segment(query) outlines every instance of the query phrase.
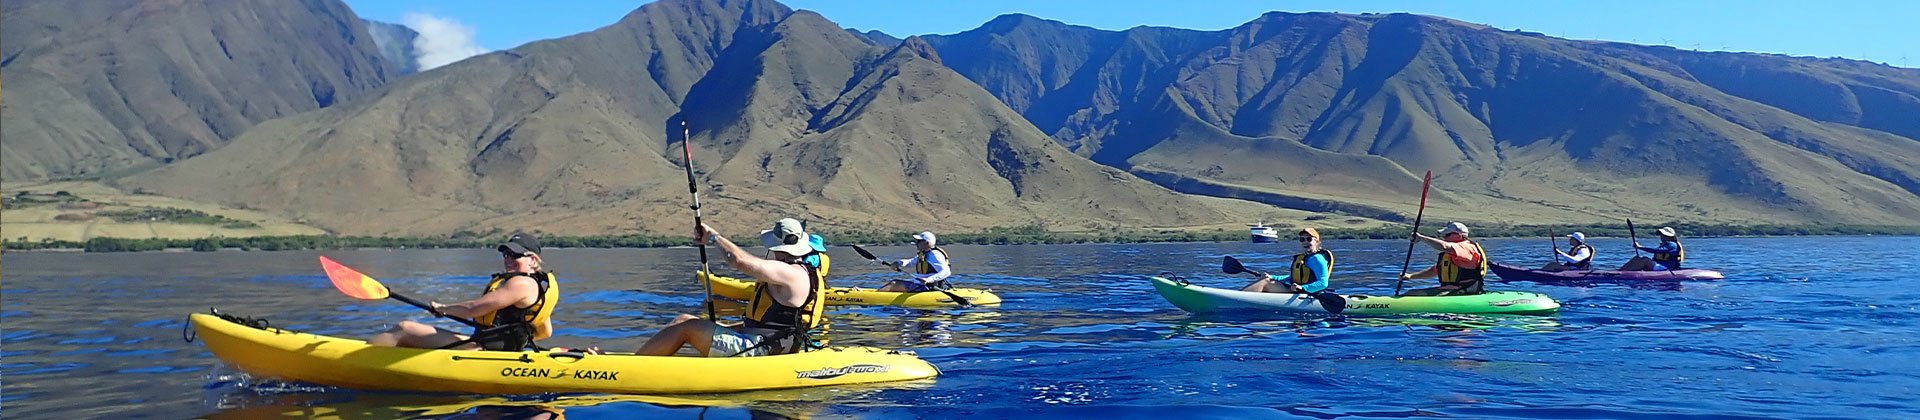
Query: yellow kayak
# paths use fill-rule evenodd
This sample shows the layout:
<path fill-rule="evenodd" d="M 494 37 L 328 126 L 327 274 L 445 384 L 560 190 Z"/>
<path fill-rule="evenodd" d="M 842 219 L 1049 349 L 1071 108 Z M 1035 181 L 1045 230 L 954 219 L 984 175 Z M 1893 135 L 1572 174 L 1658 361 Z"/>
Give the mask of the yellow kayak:
<path fill-rule="evenodd" d="M 193 314 L 190 319 L 197 334 L 215 356 L 235 368 L 253 375 L 314 384 L 360 389 L 507 394 L 578 392 L 637 394 L 715 393 L 886 382 L 933 378 L 939 370 L 912 354 L 867 347 L 836 347 L 803 353 L 773 356 L 720 358 L 618 354 L 590 355 L 567 353 L 419 349 L 370 346 L 363 341 L 245 325 L 210 314 Z"/>
<path fill-rule="evenodd" d="M 883 292 L 869 289 L 832 287 L 828 289 L 825 301 L 830 306 L 843 305 L 895 306 L 914 307 L 950 307 L 958 305 L 949 295 L 938 291 L 916 292 Z M 698 278 L 711 284 L 713 295 L 744 301 L 751 298 L 753 283 L 748 281 L 696 271 Z M 965 299 L 975 305 L 992 305 L 1001 303 L 1001 298 L 988 289 L 956 288 L 948 291 Z"/>

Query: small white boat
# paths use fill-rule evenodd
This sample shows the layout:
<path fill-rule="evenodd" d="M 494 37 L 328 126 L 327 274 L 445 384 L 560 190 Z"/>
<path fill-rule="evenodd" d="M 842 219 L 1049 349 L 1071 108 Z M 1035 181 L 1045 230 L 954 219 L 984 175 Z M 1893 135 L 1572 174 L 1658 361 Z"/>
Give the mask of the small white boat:
<path fill-rule="evenodd" d="M 1251 241 L 1254 243 L 1274 243 L 1279 242 L 1279 236 L 1274 228 L 1266 226 L 1261 221 L 1248 225 L 1250 228 Z"/>

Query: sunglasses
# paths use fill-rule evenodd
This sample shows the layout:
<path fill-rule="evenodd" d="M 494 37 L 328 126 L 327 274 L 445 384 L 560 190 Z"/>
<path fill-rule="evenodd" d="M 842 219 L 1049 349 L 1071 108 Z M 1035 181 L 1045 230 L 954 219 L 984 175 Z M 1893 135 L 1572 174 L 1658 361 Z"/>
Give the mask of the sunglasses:
<path fill-rule="evenodd" d="M 508 252 L 504 252 L 506 253 L 502 253 L 503 257 L 510 259 L 516 259 L 526 257 L 533 254 L 523 254 Z"/>
<path fill-rule="evenodd" d="M 1310 237 L 1300 237 L 1299 236 L 1298 241 L 1304 243 L 1309 242 L 1315 239 L 1316 238 Z"/>

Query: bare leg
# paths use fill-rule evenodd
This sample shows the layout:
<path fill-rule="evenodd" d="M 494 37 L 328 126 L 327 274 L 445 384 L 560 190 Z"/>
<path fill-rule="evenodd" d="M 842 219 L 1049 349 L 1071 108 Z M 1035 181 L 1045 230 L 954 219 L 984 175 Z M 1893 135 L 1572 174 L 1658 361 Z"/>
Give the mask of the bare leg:
<path fill-rule="evenodd" d="M 1251 283 L 1242 289 L 1242 291 L 1257 292 L 1268 292 L 1268 286 L 1272 283 L 1271 279 L 1265 278 L 1261 278 Z"/>
<path fill-rule="evenodd" d="M 682 314 L 674 321 L 653 336 L 636 351 L 635 355 L 666 356 L 675 355 L 683 345 L 691 344 L 702 355 L 708 354 L 711 346 L 714 328 L 718 328 L 713 322 L 689 315 Z"/>
<path fill-rule="evenodd" d="M 1634 257 L 1621 267 L 1619 271 L 1646 271 L 1652 268 L 1651 260 L 1644 257 Z"/>
<path fill-rule="evenodd" d="M 423 348 L 437 348 L 463 340 L 468 337 L 457 333 L 410 320 L 398 323 L 391 329 L 367 340 L 368 344 L 376 346 Z M 456 348 L 467 349 L 478 348 L 478 344 L 468 343 Z"/>
<path fill-rule="evenodd" d="M 912 291 L 907 282 L 912 280 L 896 280 L 888 282 L 876 291 L 889 292 L 908 292 Z"/>

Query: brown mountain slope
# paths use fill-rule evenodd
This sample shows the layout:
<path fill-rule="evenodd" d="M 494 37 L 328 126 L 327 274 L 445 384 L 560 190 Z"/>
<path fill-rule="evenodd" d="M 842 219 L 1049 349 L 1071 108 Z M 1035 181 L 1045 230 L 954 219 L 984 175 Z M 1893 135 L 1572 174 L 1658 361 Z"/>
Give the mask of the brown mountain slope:
<path fill-rule="evenodd" d="M 793 215 L 838 228 L 967 229 L 1041 221 L 1057 227 L 1172 226 L 1231 223 L 1264 207 L 1187 197 L 1082 158 L 1059 146 L 966 79 L 939 64 L 930 47 L 915 39 L 889 50 L 860 40 L 812 12 L 794 12 L 772 1 L 669 0 L 647 4 L 607 28 L 466 60 L 400 81 L 374 97 L 262 124 L 221 149 L 126 181 L 161 193 L 290 213 L 344 234 L 442 234 L 458 230 L 530 228 L 567 234 L 680 233 L 688 222 L 677 121 L 688 120 L 708 217 L 729 232 L 760 227 L 776 216 Z"/>
<path fill-rule="evenodd" d="M 218 147 L 260 121 L 324 107 L 355 98 L 386 83 L 395 74 L 381 58 L 362 24 L 345 5 L 335 0 L 265 1 L 9 0 L 0 16 L 0 74 L 9 90 L 0 119 L 1 176 L 8 180 L 96 176 L 196 155 Z"/>
<path fill-rule="evenodd" d="M 1114 33 L 1024 17 L 1003 17 L 968 33 L 928 39 L 957 70 L 993 91 L 1063 143 L 1099 162 L 1130 169 L 1187 191 L 1220 195 L 1275 195 L 1410 210 L 1407 174 L 1433 168 L 1454 209 L 1483 220 L 1553 221 L 1625 215 L 1696 220 L 1885 223 L 1920 221 L 1919 142 L 1901 136 L 1915 120 L 1888 116 L 1910 114 L 1912 72 L 1855 63 L 1828 67 L 1818 60 L 1788 59 L 1798 70 L 1776 70 L 1846 89 L 1831 99 L 1794 100 L 1796 88 L 1727 69 L 1732 66 L 1705 54 L 1570 41 L 1417 15 L 1269 14 L 1238 28 L 1212 32 L 1147 27 Z M 1383 157 L 1390 161 L 1355 159 L 1330 165 L 1330 156 Z M 1850 107 L 1859 111 L 1819 114 L 1812 110 Z M 1780 109 L 1794 103 L 1801 114 Z"/>

